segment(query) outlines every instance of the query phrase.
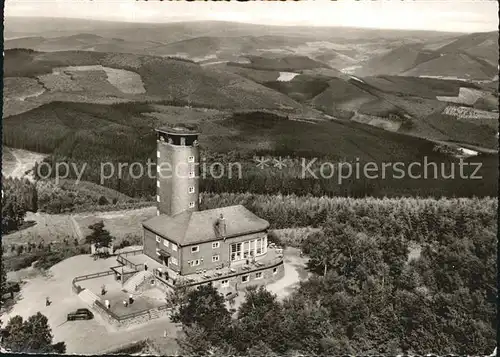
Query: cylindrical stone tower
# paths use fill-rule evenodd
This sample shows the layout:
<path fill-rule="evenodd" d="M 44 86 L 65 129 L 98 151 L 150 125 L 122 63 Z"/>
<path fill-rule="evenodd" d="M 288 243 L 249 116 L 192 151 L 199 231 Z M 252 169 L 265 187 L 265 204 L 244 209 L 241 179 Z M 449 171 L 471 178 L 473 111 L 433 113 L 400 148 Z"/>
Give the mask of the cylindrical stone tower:
<path fill-rule="evenodd" d="M 157 135 L 157 200 L 158 214 L 163 214 L 171 216 L 175 215 L 184 211 L 197 211 L 199 206 L 199 157 L 198 138 L 199 132 L 195 129 L 182 126 L 175 126 L 156 129 Z"/>

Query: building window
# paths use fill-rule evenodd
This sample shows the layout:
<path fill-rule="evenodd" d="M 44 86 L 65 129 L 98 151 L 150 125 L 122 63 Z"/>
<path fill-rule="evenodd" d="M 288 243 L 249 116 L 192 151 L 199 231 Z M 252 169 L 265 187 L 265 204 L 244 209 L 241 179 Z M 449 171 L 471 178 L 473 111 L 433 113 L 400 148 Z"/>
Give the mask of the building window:
<path fill-rule="evenodd" d="M 169 247 L 169 243 L 168 240 L 164 239 L 163 240 L 163 245 L 167 247 Z"/>
<path fill-rule="evenodd" d="M 262 279 L 263 277 L 263 276 L 262 272 L 257 272 L 256 275 L 255 279 Z"/>
<path fill-rule="evenodd" d="M 241 278 L 242 283 L 245 283 L 249 281 L 249 275 L 243 275 Z"/>
<path fill-rule="evenodd" d="M 173 251 L 177 251 L 177 245 L 172 243 L 172 249 Z"/>
<path fill-rule="evenodd" d="M 231 261 L 235 261 L 243 259 L 242 256 L 242 243 L 235 243 L 230 245 L 230 255 Z"/>
<path fill-rule="evenodd" d="M 157 180 L 157 188 L 160 188 L 160 182 L 161 181 Z"/>
<path fill-rule="evenodd" d="M 178 265 L 178 261 L 175 257 L 171 257 L 169 260 L 170 263 L 174 265 Z"/>
<path fill-rule="evenodd" d="M 224 287 L 228 287 L 229 285 L 229 280 L 222 280 L 221 282 L 221 286 Z"/>
<path fill-rule="evenodd" d="M 199 246 L 195 246 L 191 247 L 191 253 L 194 253 L 199 252 Z"/>
<path fill-rule="evenodd" d="M 189 156 L 188 159 L 189 164 L 190 163 L 194 163 L 194 156 Z"/>
<path fill-rule="evenodd" d="M 189 204 L 189 208 L 194 208 L 195 206 L 195 202 L 190 202 Z"/>
<path fill-rule="evenodd" d="M 156 248 L 156 253 L 158 256 L 161 255 L 160 250 L 159 248 Z"/>
<path fill-rule="evenodd" d="M 185 146 L 186 144 L 186 139 L 185 137 L 181 137 L 180 140 L 180 144 L 181 146 Z"/>
<path fill-rule="evenodd" d="M 157 202 L 160 202 L 160 195 L 157 195 Z"/>
<path fill-rule="evenodd" d="M 216 249 L 220 247 L 220 242 L 213 242 L 212 245 L 212 249 Z"/>
<path fill-rule="evenodd" d="M 160 213 L 159 209 L 156 210 L 157 216 L 161 215 L 160 214 Z"/>
<path fill-rule="evenodd" d="M 190 193 L 194 193 L 195 191 L 195 187 L 194 186 L 190 186 L 188 189 L 189 194 Z"/>
<path fill-rule="evenodd" d="M 198 259 L 190 261 L 190 265 L 192 266 L 196 266 L 200 265 L 200 261 L 201 260 Z"/>
<path fill-rule="evenodd" d="M 259 238 L 255 240 L 255 253 L 257 256 L 265 253 L 265 243 L 264 238 Z"/>
<path fill-rule="evenodd" d="M 157 150 L 157 158 L 160 158 L 160 152 L 161 151 Z"/>
<path fill-rule="evenodd" d="M 194 171 L 190 171 L 189 176 L 189 178 L 195 178 L 195 172 Z"/>
<path fill-rule="evenodd" d="M 161 242 L 161 238 L 157 235 L 155 235 L 156 241 L 156 242 L 160 243 Z"/>
<path fill-rule="evenodd" d="M 219 261 L 219 255 L 216 255 L 212 256 L 212 262 L 216 262 Z"/>
<path fill-rule="evenodd" d="M 277 267 L 273 268 L 273 274 L 276 274 L 277 272 L 277 268 L 275 268 Z"/>

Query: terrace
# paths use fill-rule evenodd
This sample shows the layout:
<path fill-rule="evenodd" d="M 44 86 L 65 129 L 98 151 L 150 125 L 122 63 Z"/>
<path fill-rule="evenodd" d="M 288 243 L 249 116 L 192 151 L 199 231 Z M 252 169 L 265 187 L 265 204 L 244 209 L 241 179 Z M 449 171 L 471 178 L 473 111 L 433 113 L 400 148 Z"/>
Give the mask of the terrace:
<path fill-rule="evenodd" d="M 129 266 L 133 266 L 138 270 L 143 270 L 145 263 L 153 273 L 157 281 L 171 288 L 182 285 L 187 285 L 187 286 L 210 282 L 243 274 L 263 270 L 283 263 L 283 249 L 270 244 L 268 248 L 267 254 L 252 261 L 248 264 L 244 261 L 233 263 L 227 267 L 222 265 L 217 268 L 208 270 L 204 269 L 200 269 L 197 273 L 184 276 L 156 261 L 141 252 L 135 252 L 127 257 L 121 256 L 118 261 Z"/>

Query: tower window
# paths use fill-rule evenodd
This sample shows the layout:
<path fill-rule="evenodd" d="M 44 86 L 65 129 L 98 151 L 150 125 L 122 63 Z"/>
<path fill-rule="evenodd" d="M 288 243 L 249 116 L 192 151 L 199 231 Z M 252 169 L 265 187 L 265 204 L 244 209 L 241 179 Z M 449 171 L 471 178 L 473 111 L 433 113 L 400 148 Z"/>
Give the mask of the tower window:
<path fill-rule="evenodd" d="M 160 182 L 161 181 L 157 180 L 157 187 L 160 188 Z"/>
<path fill-rule="evenodd" d="M 189 208 L 194 208 L 195 206 L 195 202 L 190 202 L 189 204 Z"/>
<path fill-rule="evenodd" d="M 188 159 L 189 164 L 190 163 L 194 163 L 194 156 L 189 156 Z"/>
<path fill-rule="evenodd" d="M 160 152 L 161 151 L 157 150 L 157 158 L 160 158 Z"/>
<path fill-rule="evenodd" d="M 189 194 L 190 193 L 194 193 L 195 191 L 195 187 L 194 186 L 190 186 L 188 189 Z"/>
<path fill-rule="evenodd" d="M 157 195 L 157 202 L 160 202 L 160 195 Z"/>

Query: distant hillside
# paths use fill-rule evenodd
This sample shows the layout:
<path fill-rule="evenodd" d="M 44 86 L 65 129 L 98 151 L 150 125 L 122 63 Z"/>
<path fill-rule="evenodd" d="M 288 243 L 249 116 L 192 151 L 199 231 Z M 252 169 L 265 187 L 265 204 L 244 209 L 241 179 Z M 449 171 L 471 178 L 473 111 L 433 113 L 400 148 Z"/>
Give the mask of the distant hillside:
<path fill-rule="evenodd" d="M 236 36 L 227 37 L 203 36 L 157 46 L 146 49 L 147 53 L 154 55 L 183 55 L 192 58 L 201 58 L 211 56 L 221 59 L 229 59 L 234 58 L 240 55 L 256 53 L 265 50 L 270 50 L 274 49 L 278 50 L 287 46 L 297 46 L 306 43 L 307 39 L 297 37 L 269 36 Z"/>
<path fill-rule="evenodd" d="M 15 97 L 9 102 L 24 105 L 31 100 L 42 104 L 53 100 L 82 101 L 99 102 L 100 98 L 116 98 L 126 100 L 178 100 L 190 105 L 237 109 L 268 109 L 295 110 L 301 106 L 289 97 L 236 74 L 207 67 L 203 67 L 189 61 L 176 59 L 128 54 L 75 51 L 53 52 L 44 53 L 25 50 L 6 50 L 5 54 L 4 77 L 33 78 L 44 83 L 45 92 L 30 99 Z M 145 94 L 129 94 L 111 89 L 104 73 L 100 74 L 93 69 L 80 66 L 91 66 L 99 65 L 107 68 L 125 70 L 139 75 L 145 89 Z M 68 77 L 65 73 L 53 72 L 59 68 L 69 66 L 78 73 Z M 119 78 L 122 82 L 131 79 Z"/>
<path fill-rule="evenodd" d="M 486 62 L 465 53 L 447 53 L 429 61 L 420 63 L 411 69 L 402 73 L 402 75 L 413 76 L 451 77 L 468 79 L 485 80 L 491 79 L 498 73 L 498 69 Z"/>
<path fill-rule="evenodd" d="M 450 43 L 438 49 L 440 53 L 453 53 L 464 52 L 472 56 L 481 58 L 487 61 L 494 66 L 498 66 L 499 55 L 498 36 L 498 32 L 488 32 L 484 33 L 475 33 L 461 36 Z"/>
<path fill-rule="evenodd" d="M 466 78 L 480 80 L 491 80 L 498 72 L 498 34 L 494 32 L 478 33 L 460 36 L 439 46 L 432 46 L 428 44 L 416 44 L 404 45 L 382 55 L 373 58 L 362 64 L 361 68 L 357 69 L 355 73 L 362 76 L 383 74 L 413 76 L 428 76 L 458 78 Z"/>
<path fill-rule="evenodd" d="M 411 45 L 405 45 L 391 51 L 388 53 L 378 57 L 371 59 L 363 65 L 360 69 L 356 71 L 356 74 L 361 76 L 368 75 L 376 75 L 380 74 L 397 75 L 407 71 L 413 68 L 421 63 L 429 61 L 440 56 L 437 52 L 421 50 L 421 46 Z"/>
<path fill-rule="evenodd" d="M 286 56 L 274 58 L 268 58 L 260 56 L 245 56 L 250 60 L 250 64 L 244 63 L 227 63 L 230 65 L 246 68 L 250 68 L 258 70 L 287 71 L 291 72 L 295 71 L 319 68 L 329 68 L 329 66 L 323 63 L 314 60 L 306 56 Z"/>

